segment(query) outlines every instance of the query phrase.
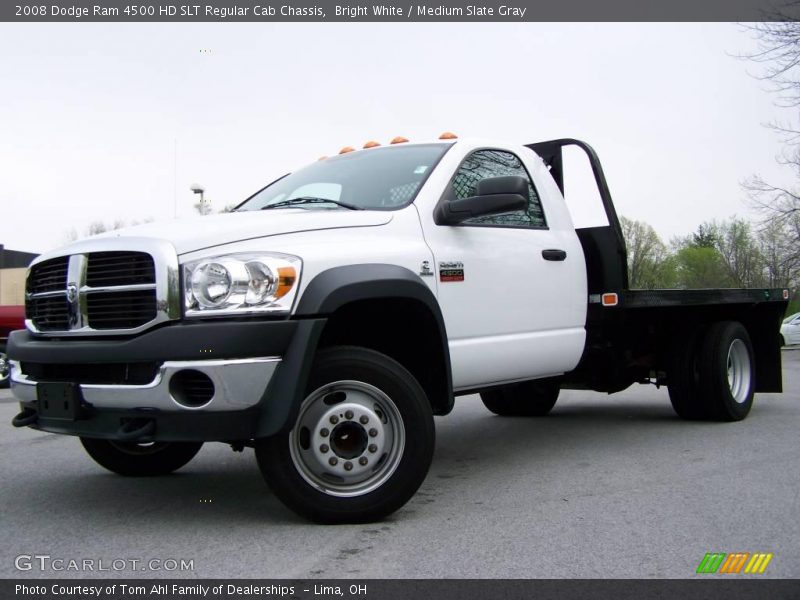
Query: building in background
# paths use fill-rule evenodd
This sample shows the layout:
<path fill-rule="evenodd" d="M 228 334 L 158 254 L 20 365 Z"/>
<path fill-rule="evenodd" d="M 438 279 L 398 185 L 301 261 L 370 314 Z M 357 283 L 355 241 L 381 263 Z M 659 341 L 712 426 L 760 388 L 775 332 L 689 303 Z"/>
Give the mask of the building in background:
<path fill-rule="evenodd" d="M 24 305 L 25 277 L 28 266 L 38 255 L 34 253 L 25 252 L 7 249 L 0 243 L 0 305 Z"/>

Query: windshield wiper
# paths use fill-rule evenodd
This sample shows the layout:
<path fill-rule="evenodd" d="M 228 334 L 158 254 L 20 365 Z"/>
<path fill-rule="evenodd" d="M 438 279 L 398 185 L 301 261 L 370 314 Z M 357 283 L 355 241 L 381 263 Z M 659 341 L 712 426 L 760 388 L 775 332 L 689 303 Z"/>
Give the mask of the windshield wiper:
<path fill-rule="evenodd" d="M 313 204 L 330 203 L 352 210 L 364 210 L 364 208 L 354 205 L 336 200 L 307 196 L 284 200 L 273 204 L 266 205 L 260 209 L 262 210 L 295 206 L 306 204 Z"/>

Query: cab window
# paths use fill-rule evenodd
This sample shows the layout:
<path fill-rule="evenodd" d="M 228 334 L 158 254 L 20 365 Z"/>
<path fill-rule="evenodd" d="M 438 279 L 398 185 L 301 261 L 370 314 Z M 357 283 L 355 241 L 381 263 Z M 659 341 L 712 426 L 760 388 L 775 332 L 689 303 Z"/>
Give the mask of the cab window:
<path fill-rule="evenodd" d="M 545 228 L 547 224 L 538 194 L 526 169 L 518 157 L 510 152 L 498 150 L 480 150 L 471 154 L 464 160 L 451 181 L 449 193 L 450 199 L 460 199 L 475 195 L 478 182 L 486 178 L 511 175 L 524 177 L 528 181 L 529 193 L 529 203 L 527 209 L 495 215 L 480 216 L 464 221 L 462 225 L 476 225 L 524 228 Z"/>

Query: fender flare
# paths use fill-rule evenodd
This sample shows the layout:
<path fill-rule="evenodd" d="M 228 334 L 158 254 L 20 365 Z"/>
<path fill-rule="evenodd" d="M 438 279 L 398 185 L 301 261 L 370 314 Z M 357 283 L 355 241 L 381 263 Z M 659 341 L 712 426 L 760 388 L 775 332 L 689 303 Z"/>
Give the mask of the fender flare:
<path fill-rule="evenodd" d="M 419 276 L 404 267 L 388 264 L 359 264 L 331 268 L 320 273 L 311 280 L 300 298 L 293 317 L 299 321 L 298 330 L 287 351 L 282 364 L 265 393 L 262 412 L 257 429 L 257 437 L 266 437 L 287 429 L 295 420 L 304 396 L 306 385 L 321 334 L 327 321 L 327 317 L 343 306 L 356 301 L 405 298 L 420 302 L 426 306 L 437 325 L 444 365 L 445 405 L 436 410 L 436 414 L 446 414 L 452 410 L 454 399 L 449 348 L 444 320 L 436 297 Z"/>

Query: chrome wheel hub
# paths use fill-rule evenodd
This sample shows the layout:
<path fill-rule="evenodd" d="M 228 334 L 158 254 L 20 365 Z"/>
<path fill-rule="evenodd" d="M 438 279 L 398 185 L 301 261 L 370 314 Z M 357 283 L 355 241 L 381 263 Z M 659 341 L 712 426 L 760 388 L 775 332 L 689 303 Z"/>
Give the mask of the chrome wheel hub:
<path fill-rule="evenodd" d="M 308 396 L 304 402 L 289 441 L 292 460 L 300 475 L 310 484 L 326 494 L 343 497 L 363 495 L 382 485 L 395 471 L 402 457 L 405 441 L 403 422 L 398 409 L 386 394 L 372 385 L 355 381 L 339 381 L 321 387 Z"/>
<path fill-rule="evenodd" d="M 749 396 L 751 377 L 751 366 L 748 351 L 743 341 L 739 339 L 735 339 L 731 344 L 728 351 L 727 362 L 727 378 L 731 394 L 736 402 L 741 404 L 745 402 Z"/>

